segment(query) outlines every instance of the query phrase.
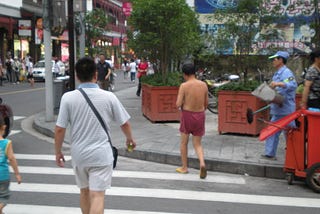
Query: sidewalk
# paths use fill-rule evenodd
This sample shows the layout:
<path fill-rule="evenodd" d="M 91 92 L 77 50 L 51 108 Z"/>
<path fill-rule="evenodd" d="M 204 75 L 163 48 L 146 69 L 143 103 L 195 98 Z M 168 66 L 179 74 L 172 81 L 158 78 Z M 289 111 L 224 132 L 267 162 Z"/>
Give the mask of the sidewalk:
<path fill-rule="evenodd" d="M 202 141 L 208 170 L 263 177 L 274 178 L 284 178 L 283 166 L 285 155 L 285 143 L 283 137 L 279 144 L 276 161 L 261 159 L 260 156 L 264 150 L 264 143 L 259 141 L 257 137 L 246 136 L 226 134 L 219 135 L 217 131 L 218 121 L 217 115 L 211 113 L 206 110 L 206 134 Z M 127 110 L 131 116 L 131 123 L 134 137 L 137 143 L 137 147 L 135 151 L 131 153 L 126 152 L 125 145 L 125 138 L 120 129 L 113 124 L 111 132 L 113 144 L 119 149 L 119 155 L 145 160 L 176 165 L 180 165 L 180 144 L 179 123 L 152 123 L 143 116 L 141 112 L 141 98 L 135 95 L 136 87 L 131 87 L 115 93 Z M 48 136 L 53 137 L 55 122 L 45 122 L 45 112 L 36 114 L 33 125 L 36 130 Z M 190 139 L 189 146 L 189 167 L 195 168 L 199 168 L 199 164 Z M 66 143 L 69 143 L 68 132 L 66 138 Z"/>

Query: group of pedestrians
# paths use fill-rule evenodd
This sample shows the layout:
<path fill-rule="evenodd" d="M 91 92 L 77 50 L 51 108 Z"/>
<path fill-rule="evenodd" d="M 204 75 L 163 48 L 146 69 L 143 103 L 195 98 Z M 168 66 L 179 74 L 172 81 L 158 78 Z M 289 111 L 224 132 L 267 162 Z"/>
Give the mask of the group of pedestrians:
<path fill-rule="evenodd" d="M 131 58 L 129 62 L 125 57 L 121 66 L 124 76 L 124 79 L 129 78 L 131 82 L 135 83 L 136 79 L 137 77 L 138 79 L 138 85 L 137 89 L 136 94 L 138 97 L 141 95 L 141 77 L 146 75 L 149 74 L 153 74 L 154 72 L 153 65 L 148 61 L 147 61 L 145 57 L 140 58 L 142 59 L 137 59 Z"/>
<path fill-rule="evenodd" d="M 32 87 L 34 86 L 34 82 L 32 73 L 33 69 L 33 67 L 32 58 L 31 58 L 28 53 L 25 58 L 21 59 L 21 60 L 17 57 L 12 58 L 11 52 L 8 52 L 6 57 L 3 63 L 2 63 L 0 58 L 0 86 L 2 86 L 4 81 L 2 80 L 6 79 L 10 84 L 20 84 L 21 80 L 27 79 L 30 83 Z"/>

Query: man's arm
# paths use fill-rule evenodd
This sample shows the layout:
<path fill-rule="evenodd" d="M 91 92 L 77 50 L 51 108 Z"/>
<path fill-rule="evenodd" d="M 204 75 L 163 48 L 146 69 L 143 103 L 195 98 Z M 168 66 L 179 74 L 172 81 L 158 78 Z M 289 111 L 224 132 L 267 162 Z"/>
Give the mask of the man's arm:
<path fill-rule="evenodd" d="M 57 166 L 64 167 L 64 163 L 65 161 L 63 153 L 61 152 L 62 146 L 63 143 L 66 130 L 66 128 L 61 128 L 63 127 L 56 126 L 55 129 L 55 148 L 56 162 Z"/>
<path fill-rule="evenodd" d="M 127 123 L 126 121 L 123 125 L 119 126 L 121 127 L 122 131 L 126 137 L 126 145 L 129 146 L 127 145 L 132 144 L 134 149 L 136 146 L 136 144 L 134 140 L 133 141 L 131 126 L 128 120 Z"/>
<path fill-rule="evenodd" d="M 181 84 L 179 89 L 176 103 L 177 108 L 181 108 L 183 104 L 184 96 L 184 91 L 183 84 Z"/>
<path fill-rule="evenodd" d="M 108 63 L 107 62 L 108 67 L 107 65 L 107 73 L 105 77 L 105 80 L 108 80 L 111 74 L 112 73 L 110 64 Z"/>

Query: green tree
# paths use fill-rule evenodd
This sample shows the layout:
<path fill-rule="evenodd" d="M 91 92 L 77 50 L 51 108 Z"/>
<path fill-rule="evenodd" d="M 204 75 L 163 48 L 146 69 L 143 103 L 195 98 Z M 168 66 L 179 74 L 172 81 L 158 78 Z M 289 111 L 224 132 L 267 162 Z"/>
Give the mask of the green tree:
<path fill-rule="evenodd" d="M 104 10 L 100 8 L 96 8 L 86 14 L 84 19 L 85 25 L 86 45 L 87 46 L 89 55 L 92 56 L 94 51 L 94 48 L 92 44 L 96 43 L 99 39 L 103 38 L 103 33 L 107 30 L 106 26 L 108 23 L 108 19 L 106 15 Z"/>
<path fill-rule="evenodd" d="M 236 7 L 218 10 L 214 15 L 213 19 L 220 23 L 224 24 L 218 30 L 218 32 L 215 38 L 214 45 L 216 48 L 218 54 L 224 54 L 225 49 L 231 48 L 234 50 L 231 64 L 233 71 L 239 74 L 242 73 L 244 76 L 244 80 L 246 81 L 248 72 L 253 66 L 252 59 L 249 58 L 248 55 L 253 52 L 253 46 L 254 38 L 257 33 L 259 29 L 260 18 L 265 10 L 263 7 L 263 0 L 242 0 L 238 2 Z"/>
<path fill-rule="evenodd" d="M 128 46 L 133 49 L 138 56 L 143 57 L 147 57 L 151 60 L 160 62 L 160 70 L 164 79 L 166 76 L 166 72 L 172 68 L 174 64 L 178 64 L 186 55 L 192 54 L 199 44 L 199 26 L 196 14 L 187 4 L 185 0 L 177 0 L 173 1 L 163 0 L 133 0 L 133 11 L 129 19 L 129 25 L 133 28 L 129 35 Z"/>

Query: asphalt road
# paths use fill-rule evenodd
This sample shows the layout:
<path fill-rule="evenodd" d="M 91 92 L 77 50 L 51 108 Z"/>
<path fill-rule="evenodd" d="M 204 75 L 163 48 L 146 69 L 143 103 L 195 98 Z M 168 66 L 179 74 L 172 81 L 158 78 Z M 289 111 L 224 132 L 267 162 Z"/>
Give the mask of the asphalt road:
<path fill-rule="evenodd" d="M 319 213 L 320 203 L 319 195 L 314 193 L 302 183 L 297 182 L 292 186 L 288 186 L 285 180 L 279 180 L 221 173 L 209 172 L 206 180 L 199 180 L 198 170 L 190 170 L 189 174 L 184 175 L 176 174 L 174 166 L 166 165 L 120 157 L 117 168 L 114 173 L 112 188 L 106 192 L 106 213 L 132 213 L 147 214 L 170 213 L 184 213 L 207 214 L 217 213 L 236 214 L 259 213 L 263 214 L 278 213 L 303 213 L 307 214 Z M 75 185 L 69 157 L 65 168 L 56 168 L 54 160 L 53 139 L 41 135 L 32 129 L 32 115 L 45 109 L 45 94 L 44 83 L 37 83 L 35 88 L 30 88 L 28 84 L 23 83 L 19 85 L 7 85 L 0 87 L 0 97 L 8 104 L 12 106 L 15 116 L 13 131 L 9 137 L 13 142 L 14 148 L 19 164 L 23 179 L 23 184 L 17 185 L 13 177 L 11 186 L 12 194 L 9 204 L 3 212 L 12 214 L 63 213 L 80 213 L 78 202 L 79 198 L 79 191 Z M 115 90 L 133 86 L 134 83 L 124 81 L 118 77 Z M 69 150 L 66 146 L 64 152 L 68 155 Z"/>

